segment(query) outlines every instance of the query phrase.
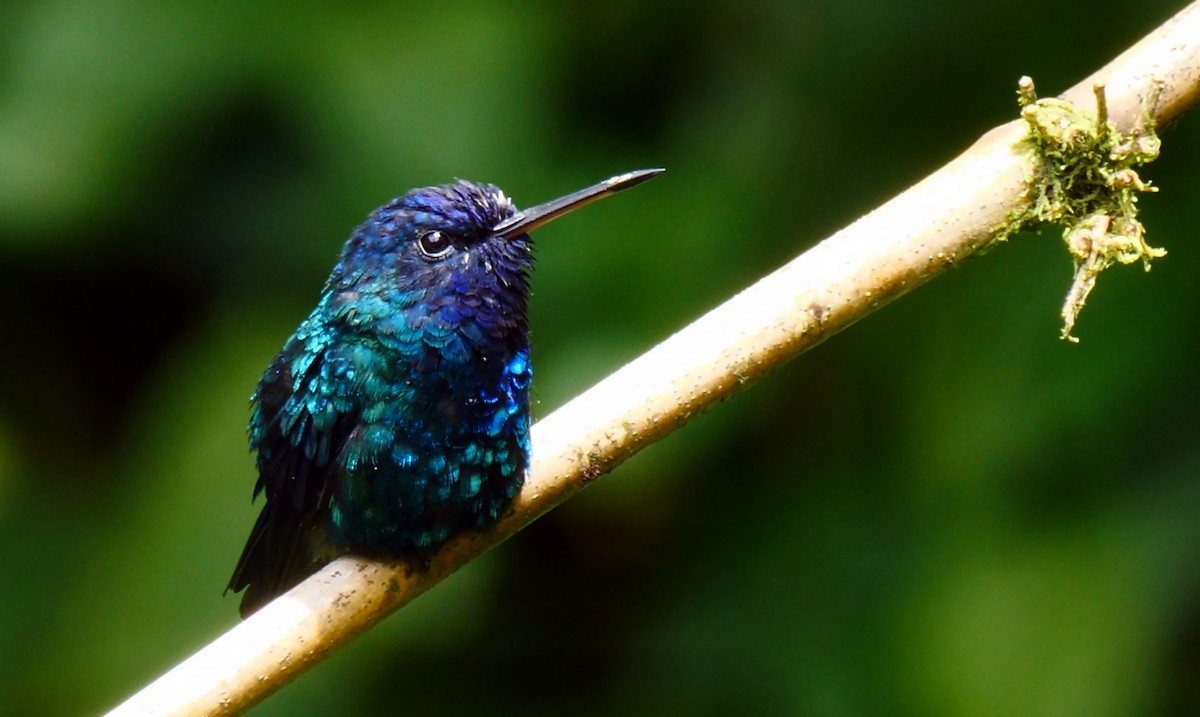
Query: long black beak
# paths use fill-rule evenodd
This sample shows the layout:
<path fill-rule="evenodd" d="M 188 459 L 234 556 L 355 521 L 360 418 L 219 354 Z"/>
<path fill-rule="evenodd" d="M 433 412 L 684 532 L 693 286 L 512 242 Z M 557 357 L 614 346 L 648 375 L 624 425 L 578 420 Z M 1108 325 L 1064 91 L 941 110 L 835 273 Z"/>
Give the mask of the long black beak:
<path fill-rule="evenodd" d="M 529 233 L 549 222 L 567 213 L 598 200 L 637 185 L 665 171 L 662 167 L 634 171 L 610 178 L 595 185 L 516 213 L 493 227 L 493 238 L 509 238 Z"/>

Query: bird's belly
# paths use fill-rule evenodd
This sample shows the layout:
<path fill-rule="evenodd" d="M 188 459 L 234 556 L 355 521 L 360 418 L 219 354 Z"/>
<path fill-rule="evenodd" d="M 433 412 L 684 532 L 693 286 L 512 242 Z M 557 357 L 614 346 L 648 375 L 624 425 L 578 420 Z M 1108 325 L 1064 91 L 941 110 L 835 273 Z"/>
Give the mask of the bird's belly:
<path fill-rule="evenodd" d="M 529 417 L 527 403 L 508 400 L 488 405 L 482 412 L 479 405 L 468 405 L 463 408 L 469 419 L 453 426 L 397 421 L 370 426 L 351 439 L 371 442 L 373 451 L 343 451 L 343 463 L 330 504 L 333 539 L 356 553 L 390 558 L 425 557 L 456 533 L 494 524 L 522 487 L 529 462 Z"/>

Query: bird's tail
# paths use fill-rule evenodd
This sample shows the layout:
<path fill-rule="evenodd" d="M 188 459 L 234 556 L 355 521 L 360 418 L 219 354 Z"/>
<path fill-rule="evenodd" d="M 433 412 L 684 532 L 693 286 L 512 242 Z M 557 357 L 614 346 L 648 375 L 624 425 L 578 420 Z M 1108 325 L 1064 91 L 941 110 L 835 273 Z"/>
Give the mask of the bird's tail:
<path fill-rule="evenodd" d="M 239 609 L 241 616 L 245 619 L 276 597 L 289 590 L 335 557 L 336 553 L 331 551 L 323 529 L 303 521 L 274 516 L 275 505 L 269 500 L 261 511 L 226 589 L 235 593 L 245 590 Z"/>

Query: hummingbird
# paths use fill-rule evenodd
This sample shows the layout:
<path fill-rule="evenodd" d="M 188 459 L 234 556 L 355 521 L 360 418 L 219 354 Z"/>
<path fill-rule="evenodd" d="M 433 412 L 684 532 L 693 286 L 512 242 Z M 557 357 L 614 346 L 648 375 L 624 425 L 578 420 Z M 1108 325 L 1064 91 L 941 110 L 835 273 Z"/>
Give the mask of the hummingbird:
<path fill-rule="evenodd" d="M 420 570 L 447 540 L 464 531 L 486 529 L 498 520 L 522 488 L 530 461 L 530 363 L 527 306 L 534 253 L 529 233 L 566 213 L 652 178 L 665 170 L 647 169 L 626 173 L 526 210 L 519 210 L 497 186 L 467 181 L 415 189 L 375 210 L 347 239 L 315 306 L 264 372 L 252 396 L 248 436 L 259 474 L 252 495 L 266 498 L 226 590 L 244 593 L 239 610 L 244 618 L 342 553 L 405 562 Z"/>

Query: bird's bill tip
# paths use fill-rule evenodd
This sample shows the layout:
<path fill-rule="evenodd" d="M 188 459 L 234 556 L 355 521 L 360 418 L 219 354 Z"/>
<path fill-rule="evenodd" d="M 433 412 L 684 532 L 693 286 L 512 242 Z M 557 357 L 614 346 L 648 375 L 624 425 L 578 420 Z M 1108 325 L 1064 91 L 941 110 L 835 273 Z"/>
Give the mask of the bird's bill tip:
<path fill-rule="evenodd" d="M 636 170 L 612 177 L 605 182 L 609 187 L 611 191 L 618 191 L 632 187 L 644 182 L 666 171 L 665 168 L 650 168 L 646 169 Z"/>
<path fill-rule="evenodd" d="M 592 186 L 559 198 L 516 213 L 493 227 L 493 237 L 507 238 L 528 233 L 552 220 L 592 202 L 644 182 L 665 171 L 664 167 L 632 171 L 612 177 Z"/>

